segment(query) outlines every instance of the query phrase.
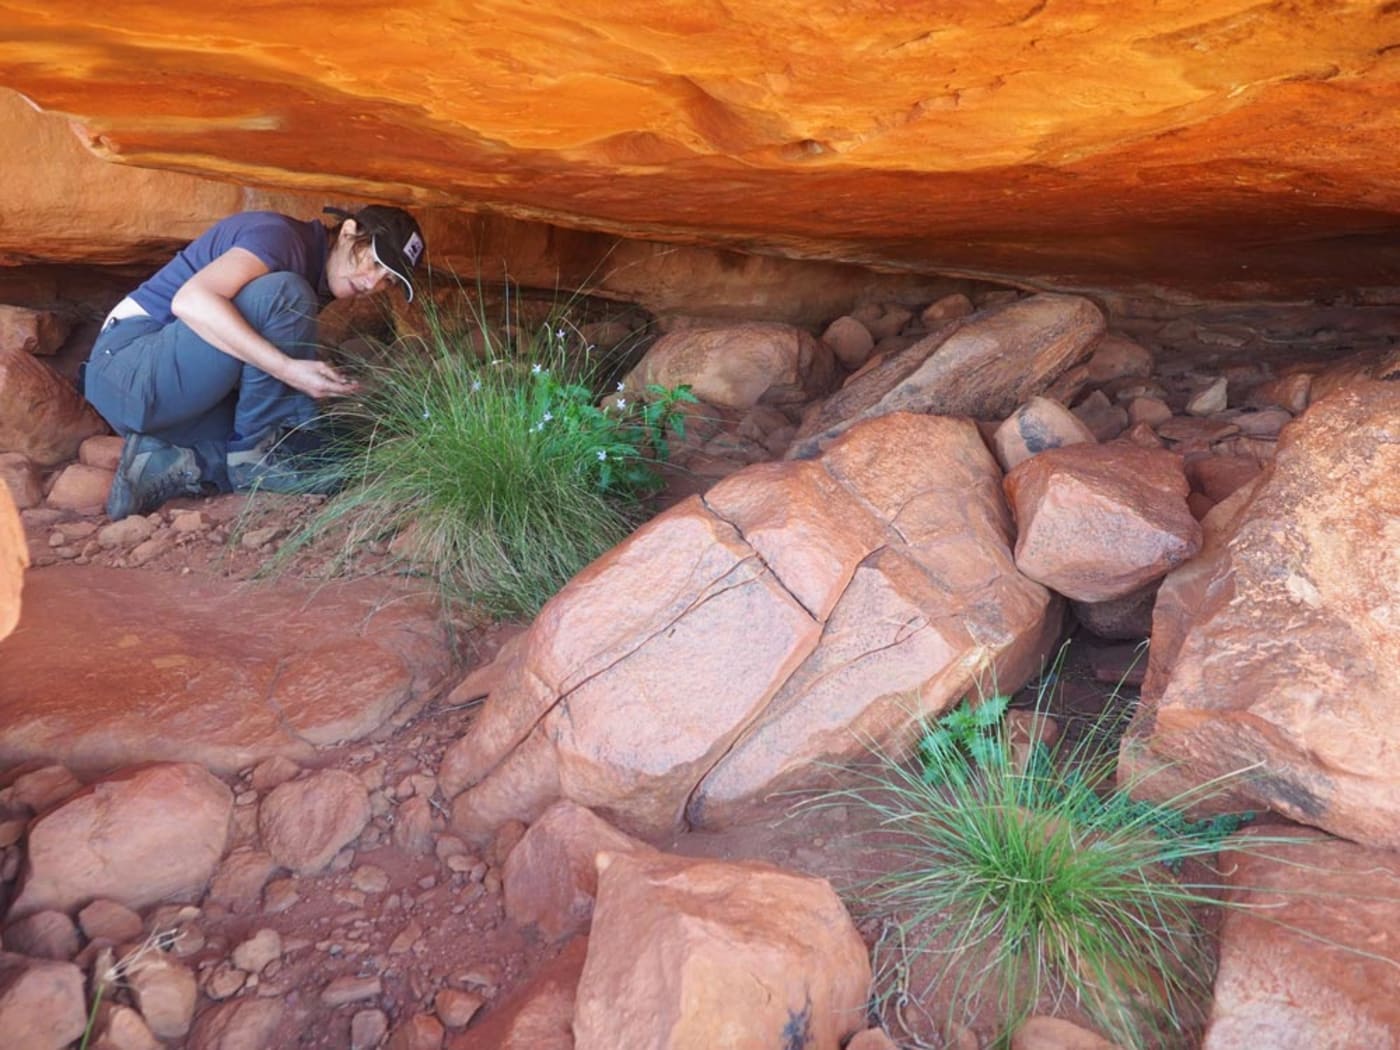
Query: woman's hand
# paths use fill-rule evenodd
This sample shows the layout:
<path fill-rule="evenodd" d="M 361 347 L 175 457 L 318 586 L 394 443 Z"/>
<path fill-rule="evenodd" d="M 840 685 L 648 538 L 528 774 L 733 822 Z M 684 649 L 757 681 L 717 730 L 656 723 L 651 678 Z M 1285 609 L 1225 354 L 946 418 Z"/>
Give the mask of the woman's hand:
<path fill-rule="evenodd" d="M 314 359 L 308 360 L 288 358 L 276 377 L 286 384 L 316 399 L 354 394 L 360 386 L 328 364 Z"/>

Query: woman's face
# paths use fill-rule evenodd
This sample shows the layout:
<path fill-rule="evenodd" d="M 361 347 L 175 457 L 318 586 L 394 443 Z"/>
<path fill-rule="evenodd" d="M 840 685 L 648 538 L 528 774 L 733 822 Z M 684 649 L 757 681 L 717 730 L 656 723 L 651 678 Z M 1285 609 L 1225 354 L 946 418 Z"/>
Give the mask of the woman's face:
<path fill-rule="evenodd" d="M 338 299 L 363 297 L 381 290 L 392 278 L 389 270 L 376 261 L 368 243 L 355 244 L 354 239 L 358 229 L 353 219 L 347 219 L 341 226 L 340 233 L 327 258 L 326 269 L 327 284 L 332 295 Z"/>

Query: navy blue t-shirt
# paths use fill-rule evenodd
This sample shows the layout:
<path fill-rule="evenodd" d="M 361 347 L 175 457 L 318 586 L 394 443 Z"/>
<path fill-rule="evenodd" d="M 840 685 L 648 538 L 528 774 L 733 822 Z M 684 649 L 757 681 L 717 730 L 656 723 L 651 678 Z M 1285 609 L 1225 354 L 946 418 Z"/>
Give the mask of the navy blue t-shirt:
<path fill-rule="evenodd" d="M 254 211 L 236 214 L 217 223 L 191 243 L 130 296 L 153 318 L 166 324 L 175 320 L 170 308 L 173 298 L 183 284 L 199 270 L 233 247 L 246 249 L 267 265 L 269 272 L 290 272 L 302 275 L 319 294 L 326 295 L 322 286 L 328 244 L 325 226 L 317 220 L 301 221 L 275 212 Z"/>

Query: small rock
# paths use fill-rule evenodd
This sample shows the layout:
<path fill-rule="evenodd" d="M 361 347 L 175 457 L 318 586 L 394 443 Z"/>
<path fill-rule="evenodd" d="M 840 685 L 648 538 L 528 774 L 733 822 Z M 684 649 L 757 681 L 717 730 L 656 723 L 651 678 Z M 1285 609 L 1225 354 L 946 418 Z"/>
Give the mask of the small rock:
<path fill-rule="evenodd" d="M 208 523 L 202 513 L 198 511 L 186 510 L 173 513 L 171 524 L 172 529 L 176 534 L 185 535 L 194 534 L 202 531 L 208 527 Z"/>
<path fill-rule="evenodd" d="M 78 953 L 80 945 L 78 931 L 72 919 L 63 911 L 45 910 L 11 922 L 4 928 L 3 941 L 6 950 L 35 958 L 64 961 L 71 961 Z"/>
<path fill-rule="evenodd" d="M 97 539 L 102 548 L 109 549 L 120 547 L 133 547 L 150 538 L 154 532 L 154 527 L 144 516 L 132 515 L 126 518 L 103 527 L 97 532 Z"/>
<path fill-rule="evenodd" d="M 466 1026 L 484 1003 L 484 999 L 480 994 L 452 989 L 445 989 L 438 992 L 434 1000 L 435 1011 L 442 1024 L 448 1028 L 460 1028 Z"/>
<path fill-rule="evenodd" d="M 351 975 L 338 977 L 332 980 L 322 991 L 320 1001 L 325 1005 L 334 1007 L 377 997 L 382 993 L 382 985 L 379 977 L 374 976 L 360 977 Z"/>
<path fill-rule="evenodd" d="M 396 1030 L 390 1040 L 387 1050 L 440 1050 L 445 1033 L 442 1025 L 435 1017 L 425 1014 L 420 1014 L 411 1018 Z"/>
<path fill-rule="evenodd" d="M 389 1023 L 387 1015 L 381 1010 L 362 1010 L 355 1013 L 351 1022 L 351 1050 L 376 1050 L 387 1034 Z"/>
<path fill-rule="evenodd" d="M 287 1042 L 274 1041 L 273 1036 L 283 1021 L 284 1006 L 278 998 L 244 998 L 221 1004 L 203 1013 L 187 1045 L 187 1050 L 264 1050 L 299 1045 L 298 1035 L 294 1032 L 285 1033 Z"/>
<path fill-rule="evenodd" d="M 277 914 L 285 911 L 296 903 L 300 898 L 300 894 L 296 887 L 295 880 L 290 878 L 275 879 L 267 885 L 263 894 L 263 902 L 264 910 L 271 914 Z"/>
<path fill-rule="evenodd" d="M 256 903 L 268 880 L 277 869 L 277 864 L 270 855 L 260 850 L 242 849 L 232 853 L 224 860 L 211 882 L 207 899 L 224 906 L 235 912 L 250 910 Z"/>
<path fill-rule="evenodd" d="M 186 1035 L 192 1022 L 197 994 L 197 984 L 193 973 L 184 965 L 164 957 L 157 951 L 141 959 L 141 963 L 130 967 L 127 978 L 137 1007 L 153 1033 L 161 1039 L 176 1039 Z"/>
<path fill-rule="evenodd" d="M 1227 379 L 1223 376 L 1216 379 L 1206 388 L 1193 396 L 1187 403 L 1185 411 L 1188 415 L 1196 417 L 1206 417 L 1223 411 L 1227 406 Z"/>
<path fill-rule="evenodd" d="M 258 825 L 265 847 L 278 863 L 302 874 L 314 874 L 327 867 L 342 847 L 360 834 L 370 817 L 368 794 L 360 781 L 349 773 L 334 769 L 317 772 L 306 778 L 285 783 L 275 788 L 259 806 Z"/>
<path fill-rule="evenodd" d="M 106 1009 L 105 1022 L 99 1030 L 107 1044 L 114 1050 L 161 1050 L 161 1045 L 144 1020 L 137 1011 L 126 1006 L 116 1005 Z"/>
<path fill-rule="evenodd" d="M 78 459 L 81 464 L 114 473 L 118 466 L 124 442 L 122 437 L 110 435 L 97 435 L 84 440 L 78 450 Z"/>
<path fill-rule="evenodd" d="M 67 768 L 60 765 L 49 765 L 17 777 L 11 786 L 11 797 L 36 814 L 41 814 L 70 798 L 81 789 L 82 785 Z"/>
<path fill-rule="evenodd" d="M 351 875 L 351 884 L 355 889 L 364 893 L 374 894 L 381 893 L 388 887 L 389 881 L 387 873 L 381 868 L 367 864 L 359 866 Z"/>
<path fill-rule="evenodd" d="M 845 1050 L 897 1050 L 897 1046 L 885 1031 L 880 1028 L 869 1028 L 853 1036 L 847 1045 Z"/>
<path fill-rule="evenodd" d="M 393 832 L 394 843 L 400 848 L 412 854 L 419 855 L 427 854 L 432 849 L 432 812 L 428 800 L 419 796 L 415 796 L 400 804 L 397 808 Z"/>
<path fill-rule="evenodd" d="M 250 777 L 250 785 L 255 791 L 266 793 L 296 777 L 301 771 L 299 766 L 292 760 L 279 754 L 260 763 L 252 771 Z"/>
<path fill-rule="evenodd" d="M 246 973 L 225 961 L 213 968 L 204 980 L 204 992 L 210 998 L 216 1000 L 224 1000 L 238 993 L 244 986 L 248 977 Z"/>
<path fill-rule="evenodd" d="M 1115 1050 L 1114 1044 L 1094 1033 L 1068 1021 L 1048 1016 L 1033 1016 L 1020 1025 L 1012 1036 L 1010 1050 Z"/>
<path fill-rule="evenodd" d="M 139 567 L 165 554 L 172 546 L 169 540 L 163 537 L 155 537 L 139 544 L 132 550 L 128 557 L 128 564 L 134 567 Z"/>
<path fill-rule="evenodd" d="M 243 534 L 240 543 L 243 548 L 249 550 L 257 550 L 272 542 L 280 536 L 284 530 L 281 526 L 269 526 L 250 530 Z"/>
<path fill-rule="evenodd" d="M 844 316 L 833 321 L 821 335 L 821 340 L 831 348 L 837 358 L 848 371 L 854 371 L 866 362 L 874 346 L 874 340 L 867 327 L 854 317 Z"/>
<path fill-rule="evenodd" d="M 7 1046 L 27 1050 L 62 1050 L 81 1036 L 86 1026 L 87 1011 L 84 996 L 84 978 L 78 967 L 66 962 L 30 960 L 18 955 L 0 954 L 0 1030 Z"/>
<path fill-rule="evenodd" d="M 920 315 L 920 323 L 927 328 L 932 328 L 946 321 L 966 316 L 973 312 L 973 305 L 966 295 L 959 293 L 953 293 L 939 299 L 924 309 Z"/>
<path fill-rule="evenodd" d="M 393 955 L 406 953 L 412 949 L 422 936 L 422 929 L 418 922 L 414 920 L 409 922 L 392 941 L 388 949 L 389 954 Z"/>
<path fill-rule="evenodd" d="M 251 974 L 259 974 L 271 962 L 281 957 L 282 951 L 282 942 L 279 934 L 275 929 L 264 928 L 235 948 L 232 954 L 232 961 L 235 966 Z"/>

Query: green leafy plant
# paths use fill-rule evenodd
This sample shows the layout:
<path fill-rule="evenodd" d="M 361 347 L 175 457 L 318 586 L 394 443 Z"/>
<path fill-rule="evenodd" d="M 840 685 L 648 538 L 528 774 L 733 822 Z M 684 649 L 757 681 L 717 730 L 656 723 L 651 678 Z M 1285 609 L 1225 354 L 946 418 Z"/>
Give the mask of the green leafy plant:
<path fill-rule="evenodd" d="M 667 436 L 683 434 L 682 406 L 696 400 L 687 388 L 629 391 L 616 379 L 622 367 L 616 354 L 601 354 L 586 343 L 567 315 L 567 303 L 532 325 L 517 316 L 490 324 L 480 309 L 466 318 L 428 308 L 426 334 L 375 345 L 353 368 L 363 392 L 332 407 L 329 421 L 340 435 L 336 469 L 342 489 L 280 551 L 283 560 L 329 533 L 341 536 L 343 557 L 333 565 L 339 571 L 365 544 L 389 542 L 437 583 L 448 603 L 469 602 L 493 617 L 528 618 L 573 575 L 628 534 L 648 513 L 646 498 L 662 485 L 656 466 L 668 456 Z"/>
<path fill-rule="evenodd" d="M 881 915 L 887 928 L 876 953 L 878 1008 L 913 1008 L 941 997 L 955 1016 L 928 1020 L 936 1026 L 994 1014 L 1000 1047 L 1029 1013 L 1071 1005 L 1120 1046 L 1133 1047 L 1187 1046 L 1198 1035 L 1213 976 L 1213 957 L 1201 914 L 1222 903 L 1225 887 L 1209 868 L 1222 839 L 1243 817 L 1194 823 L 1184 811 L 1224 796 L 1232 778 L 1218 779 L 1163 803 L 1140 801 L 1114 787 L 1114 755 L 1089 737 L 1055 749 L 1040 745 L 1018 759 L 1004 721 L 1005 697 L 965 706 L 925 728 L 913 762 L 877 752 L 873 766 L 856 771 L 856 786 L 824 794 L 820 803 L 870 806 L 879 823 L 880 847 L 899 859 L 887 872 L 859 889 L 852 906 Z M 1280 840 L 1249 836 L 1247 848 L 1259 848 Z"/>

